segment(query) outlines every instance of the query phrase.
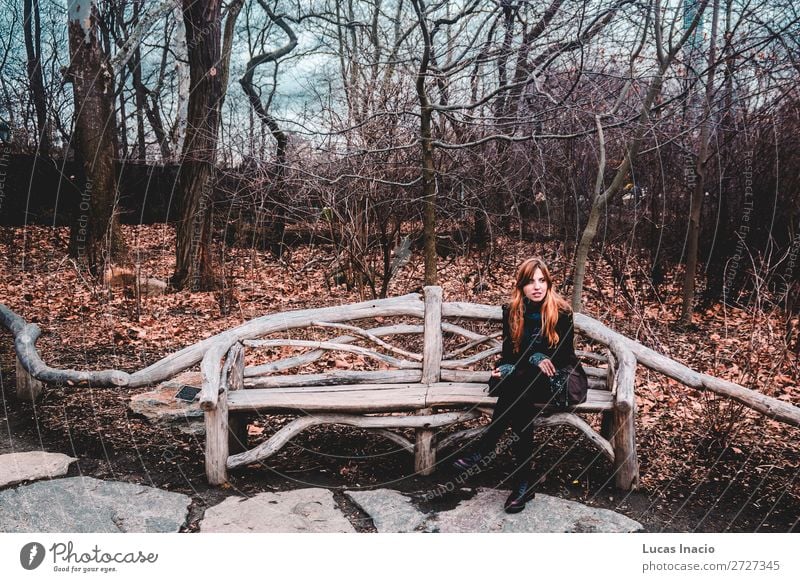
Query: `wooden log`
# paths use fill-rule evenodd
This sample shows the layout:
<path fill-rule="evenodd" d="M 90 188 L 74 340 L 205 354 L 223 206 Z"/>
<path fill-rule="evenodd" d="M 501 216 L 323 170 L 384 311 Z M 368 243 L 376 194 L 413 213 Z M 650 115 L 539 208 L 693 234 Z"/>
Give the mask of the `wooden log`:
<path fill-rule="evenodd" d="M 480 383 L 488 383 L 491 371 L 480 371 L 453 369 L 442 369 L 440 376 L 442 381 L 449 382 Z M 593 389 L 607 389 L 606 370 L 601 368 L 593 368 L 588 366 L 584 366 L 589 382 L 589 387 Z"/>
<path fill-rule="evenodd" d="M 583 365 L 583 368 L 589 378 L 597 378 L 602 380 L 604 385 L 607 385 L 607 368 L 603 368 L 595 367 L 587 365 Z"/>
<path fill-rule="evenodd" d="M 229 393 L 243 389 L 244 349 L 240 342 L 236 342 L 227 353 L 222 373 L 222 384 Z M 229 436 L 229 454 L 235 454 L 247 450 L 248 435 L 247 430 L 247 413 L 233 413 L 229 412 L 228 424 Z"/>
<path fill-rule="evenodd" d="M 442 319 L 442 288 L 435 286 L 425 286 L 424 291 L 424 299 L 425 303 L 424 314 L 424 349 L 422 367 L 422 383 L 431 384 L 439 381 L 443 348 Z"/>
<path fill-rule="evenodd" d="M 106 386 L 124 386 L 129 385 L 129 374 L 118 370 L 82 371 L 56 369 L 46 365 L 39 355 L 35 345 L 41 333 L 41 329 L 35 324 L 27 324 L 15 337 L 14 343 L 18 359 L 30 376 L 44 383 L 51 384 Z"/>
<path fill-rule="evenodd" d="M 441 380 L 445 382 L 470 383 L 480 383 L 487 384 L 491 375 L 491 371 L 480 371 L 452 369 L 442 369 L 440 373 Z"/>
<path fill-rule="evenodd" d="M 229 451 L 228 396 L 229 392 L 225 390 L 219 395 L 213 408 L 206 410 L 205 415 L 206 442 L 205 455 L 205 464 L 207 480 L 211 486 L 218 486 L 227 482 L 228 478 L 226 466 L 229 458 Z"/>
<path fill-rule="evenodd" d="M 422 361 L 422 355 L 404 350 L 385 342 L 377 336 L 364 329 L 360 328 L 356 326 L 338 323 L 320 322 L 312 322 L 312 326 L 340 329 L 344 329 L 354 332 L 359 336 L 369 340 L 390 351 L 410 358 L 417 361 Z"/>
<path fill-rule="evenodd" d="M 497 398 L 488 396 L 486 384 L 469 383 L 441 382 L 429 385 L 417 383 L 383 384 L 360 384 L 249 389 L 230 393 L 228 401 L 229 409 L 237 411 L 300 410 L 319 412 L 382 412 L 415 410 L 436 407 L 493 406 Z M 610 391 L 589 389 L 587 401 L 570 409 L 579 412 L 599 412 L 614 407 Z"/>
<path fill-rule="evenodd" d="M 406 384 L 354 385 L 313 387 L 250 389 L 232 393 L 229 397 L 229 406 L 232 411 L 301 411 L 317 413 L 333 412 L 352 413 L 366 413 L 416 411 L 425 407 L 426 388 L 424 384 L 412 383 Z"/>
<path fill-rule="evenodd" d="M 582 350 L 575 350 L 576 356 L 580 359 L 590 359 L 602 363 L 607 363 L 607 356 L 605 355 L 594 352 Z"/>
<path fill-rule="evenodd" d="M 424 313 L 424 329 L 422 375 L 422 382 L 429 385 L 438 382 L 440 377 L 443 348 L 442 317 L 442 288 L 437 286 L 427 286 L 423 288 L 425 308 Z M 415 449 L 414 468 L 416 473 L 422 475 L 429 475 L 434 471 L 436 460 L 435 432 L 427 428 L 420 428 L 415 430 Z M 425 408 L 416 413 L 422 416 L 428 416 L 432 414 L 432 408 Z"/>
<path fill-rule="evenodd" d="M 468 357 L 456 360 L 445 360 L 441 362 L 441 367 L 447 369 L 464 368 L 475 364 L 481 361 L 501 353 L 502 349 L 501 347 L 493 347 Z"/>
<path fill-rule="evenodd" d="M 614 463 L 615 457 L 615 453 L 611 443 L 599 434 L 587 423 L 583 419 L 572 413 L 566 412 L 560 412 L 545 416 L 537 416 L 534 422 L 534 427 L 546 427 L 564 424 L 578 429 L 589 439 L 592 444 L 602 452 L 604 456 Z"/>
<path fill-rule="evenodd" d="M 43 391 L 43 383 L 29 374 L 20 361 L 18 357 L 15 357 L 16 383 L 16 396 L 18 400 L 23 401 L 33 402 L 37 400 Z"/>
<path fill-rule="evenodd" d="M 475 319 L 502 321 L 502 309 L 500 305 L 488 305 L 464 302 L 445 302 L 442 307 L 442 317 L 468 318 Z"/>
<path fill-rule="evenodd" d="M 408 383 L 421 382 L 422 373 L 420 369 L 414 370 L 407 369 L 403 370 L 365 371 L 342 371 L 318 374 L 304 374 L 280 376 L 261 376 L 247 378 L 244 384 L 246 388 L 270 388 L 336 385 L 365 383 L 366 384 L 397 383 Z M 245 376 L 248 371 L 245 367 Z"/>
<path fill-rule="evenodd" d="M 368 429 L 369 432 L 383 437 L 397 444 L 403 450 L 408 453 L 413 455 L 415 450 L 414 443 L 400 435 L 387 429 L 373 428 L 375 429 Z"/>
<path fill-rule="evenodd" d="M 5 305 L 0 302 L 0 324 L 7 329 L 15 337 L 28 325 L 24 318 L 21 317 Z"/>
<path fill-rule="evenodd" d="M 245 340 L 244 345 L 254 347 L 274 347 L 278 346 L 305 347 L 334 351 L 343 351 L 353 353 L 374 359 L 401 369 L 419 369 L 421 365 L 417 362 L 411 362 L 403 360 L 365 348 L 346 344 L 326 341 L 293 340 L 287 339 L 275 339 L 271 340 Z"/>
<path fill-rule="evenodd" d="M 591 426 L 582 419 L 574 414 L 567 412 L 561 412 L 546 416 L 537 416 L 534 420 L 534 428 L 550 427 L 560 425 L 568 425 L 580 430 L 603 455 L 613 463 L 615 454 L 611 444 L 594 430 Z M 488 428 L 484 426 L 464 430 L 452 434 L 442 440 L 439 446 L 440 452 L 465 440 L 477 439 Z"/>
<path fill-rule="evenodd" d="M 488 385 L 480 383 L 441 382 L 428 386 L 425 403 L 426 407 L 467 406 L 493 406 L 498 398 L 488 396 Z M 604 389 L 598 390 L 590 389 L 587 394 L 587 401 L 568 409 L 578 412 L 596 412 L 613 409 L 613 397 L 610 392 Z"/>
<path fill-rule="evenodd" d="M 481 344 L 487 336 L 449 322 L 443 321 L 441 325 L 443 332 L 460 335 L 470 340 L 482 340 Z M 491 339 L 492 342 L 501 345 L 503 344 L 494 339 Z"/>
<path fill-rule="evenodd" d="M 315 350 L 304 354 L 274 361 L 267 364 L 245 368 L 245 378 L 259 376 L 292 368 L 306 365 L 317 360 L 325 354 L 326 350 Z M 400 325 L 386 326 L 366 330 L 373 335 L 380 337 L 389 336 L 399 334 L 423 333 L 423 325 L 398 324 Z M 346 335 L 329 340 L 336 343 L 350 343 L 358 339 L 358 337 Z"/>
<path fill-rule="evenodd" d="M 614 353 L 617 360 L 616 383 L 616 397 L 614 410 L 613 441 L 615 457 L 615 487 L 627 491 L 637 488 L 639 481 L 639 465 L 637 456 L 635 434 L 635 402 L 634 391 L 636 360 L 632 352 L 617 344 L 614 349 Z"/>
<path fill-rule="evenodd" d="M 497 332 L 497 333 L 485 336 L 482 336 L 469 342 L 463 346 L 462 346 L 444 354 L 443 357 L 444 360 L 450 359 L 476 346 L 486 342 L 491 341 L 494 347 L 498 347 L 502 349 L 502 343 L 496 340 L 495 338 L 501 336 L 503 332 Z"/>
<path fill-rule="evenodd" d="M 293 420 L 283 427 L 262 444 L 246 452 L 230 456 L 227 463 L 227 469 L 233 469 L 263 460 L 277 452 L 296 435 L 312 426 L 328 424 L 342 424 L 367 429 L 412 428 L 420 427 L 433 428 L 445 426 L 477 418 L 476 412 L 466 411 L 464 412 L 452 412 L 421 416 L 414 415 L 400 416 L 366 416 L 342 414 L 318 414 L 300 417 Z M 413 446 L 406 441 L 404 448 L 409 448 Z M 393 436 L 392 440 L 399 442 Z"/>
<path fill-rule="evenodd" d="M 236 341 L 227 337 L 227 341 L 220 341 L 210 347 L 203 358 L 201 365 L 201 370 L 202 384 L 199 402 L 200 408 L 205 411 L 213 410 L 217 403 L 219 394 L 225 387 L 221 384 L 222 364 L 222 359 Z"/>
<path fill-rule="evenodd" d="M 609 390 L 615 395 L 617 390 L 616 381 L 616 376 L 617 362 L 612 351 L 607 349 L 606 359 L 607 365 L 607 374 L 606 381 Z M 614 415 L 613 411 L 603 411 L 601 418 L 601 435 L 608 440 L 613 442 L 614 436 Z"/>

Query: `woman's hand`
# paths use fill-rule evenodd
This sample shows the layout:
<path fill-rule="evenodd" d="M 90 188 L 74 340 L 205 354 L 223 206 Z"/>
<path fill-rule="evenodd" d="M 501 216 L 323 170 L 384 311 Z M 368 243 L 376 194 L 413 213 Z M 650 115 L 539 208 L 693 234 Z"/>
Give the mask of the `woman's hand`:
<path fill-rule="evenodd" d="M 550 359 L 544 359 L 538 365 L 541 370 L 548 376 L 553 376 L 556 372 L 555 367 Z"/>
<path fill-rule="evenodd" d="M 502 375 L 500 370 L 498 369 L 500 368 L 494 368 L 491 373 L 491 377 L 500 378 Z"/>

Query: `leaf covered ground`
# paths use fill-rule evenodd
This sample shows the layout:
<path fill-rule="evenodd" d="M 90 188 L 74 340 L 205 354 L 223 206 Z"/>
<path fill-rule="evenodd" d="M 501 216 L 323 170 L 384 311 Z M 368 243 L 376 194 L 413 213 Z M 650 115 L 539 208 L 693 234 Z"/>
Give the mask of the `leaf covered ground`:
<path fill-rule="evenodd" d="M 613 489 L 610 464 L 569 427 L 539 430 L 534 464 L 543 491 L 620 511 L 644 523 L 649 531 L 794 531 L 800 514 L 800 430 L 766 418 L 738 404 L 691 389 L 640 366 L 637 372 L 637 439 L 641 470 L 641 488 L 627 495 Z M 68 230 L 32 226 L 0 230 L 0 302 L 43 329 L 37 349 L 47 364 L 57 368 L 138 370 L 183 347 L 258 316 L 279 311 L 342 304 L 367 298 L 331 280 L 336 249 L 324 244 L 296 245 L 280 261 L 268 252 L 242 247 L 218 247 L 226 288 L 215 292 L 182 292 L 141 298 L 94 282 L 67 255 Z M 205 482 L 201 440 L 155 427 L 128 411 L 130 395 L 149 390 L 66 386 L 49 387 L 36 406 L 16 401 L 12 336 L 3 330 L 0 345 L 0 370 L 5 421 L 0 439 L 0 453 L 42 447 L 78 456 L 77 471 L 91 476 L 143 483 L 193 494 L 197 510 L 227 494 L 323 485 L 333 489 L 382 486 L 399 489 L 442 507 L 458 500 L 425 496 L 454 476 L 444 467 L 429 477 L 413 476 L 413 462 L 391 442 L 362 430 L 339 426 L 310 429 L 262 466 L 236 472 L 227 490 L 210 489 Z M 600 255 L 592 255 L 586 285 L 584 312 L 616 330 L 692 368 L 796 404 L 799 400 L 797 338 L 787 337 L 786 315 L 762 298 L 741 309 L 715 304 L 697 311 L 691 331 L 676 330 L 681 272 L 676 269 L 657 290 L 652 287 L 634 255 L 623 263 L 624 282 L 615 281 L 611 269 Z M 559 243 L 535 243 L 499 238 L 490 257 L 472 250 L 440 261 L 439 280 L 445 299 L 493 304 L 504 302 L 518 262 L 534 254 L 544 256 L 565 296 L 571 289 L 572 268 Z M 166 225 L 123 227 L 142 275 L 167 281 L 174 267 L 174 228 Z M 422 290 L 422 256 L 416 252 L 390 283 L 389 296 Z M 509 458 L 501 454 L 500 463 L 463 486 L 502 486 Z M 275 416 L 256 419 L 249 427 L 254 443 L 279 429 L 290 417 Z M 318 364 L 324 368 L 349 365 L 331 356 Z"/>

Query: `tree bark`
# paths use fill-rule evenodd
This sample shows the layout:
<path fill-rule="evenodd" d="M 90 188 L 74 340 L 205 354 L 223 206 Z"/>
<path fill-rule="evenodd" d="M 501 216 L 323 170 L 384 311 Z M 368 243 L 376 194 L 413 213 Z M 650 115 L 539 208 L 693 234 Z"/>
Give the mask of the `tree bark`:
<path fill-rule="evenodd" d="M 113 73 L 100 43 L 96 2 L 70 0 L 68 15 L 70 54 L 69 78 L 72 82 L 76 116 L 75 129 L 77 146 L 85 168 L 86 185 L 80 202 L 75 240 L 75 250 L 78 257 L 86 256 L 91 273 L 98 277 L 104 266 L 115 260 L 124 258 L 125 248 L 120 232 L 115 208 L 118 200 L 116 188 L 114 161 L 116 153 Z"/>
<path fill-rule="evenodd" d="M 212 265 L 211 248 L 211 211 L 216 176 L 215 165 L 220 112 L 219 107 L 223 92 L 219 67 L 221 52 L 221 0 L 211 0 L 202 3 L 191 0 L 183 0 L 183 18 L 186 29 L 191 85 L 189 96 L 186 135 L 176 188 L 181 210 L 180 218 L 177 225 L 176 266 L 171 282 L 176 289 L 190 288 L 195 291 L 213 289 L 218 285 Z"/>
<path fill-rule="evenodd" d="M 415 85 L 420 107 L 420 138 L 422 159 L 421 164 L 421 173 L 423 188 L 423 220 L 424 242 L 424 286 L 437 285 L 436 222 L 436 190 L 432 132 L 432 115 L 433 111 L 425 84 L 428 68 L 430 63 L 432 46 L 430 34 L 427 25 L 423 0 L 412 0 L 422 33 L 424 43 L 424 47 L 416 79 Z"/>
<path fill-rule="evenodd" d="M 718 23 L 719 5 L 719 0 L 713 0 L 712 25 L 708 58 L 708 68 L 703 108 L 703 116 L 695 170 L 696 180 L 691 196 L 686 269 L 684 277 L 682 299 L 682 310 L 680 318 L 680 325 L 685 326 L 691 325 L 695 294 L 695 279 L 698 261 L 699 241 L 701 215 L 705 189 L 712 121 L 712 112 L 711 103 L 714 98 L 714 81 L 716 66 L 716 39 Z"/>

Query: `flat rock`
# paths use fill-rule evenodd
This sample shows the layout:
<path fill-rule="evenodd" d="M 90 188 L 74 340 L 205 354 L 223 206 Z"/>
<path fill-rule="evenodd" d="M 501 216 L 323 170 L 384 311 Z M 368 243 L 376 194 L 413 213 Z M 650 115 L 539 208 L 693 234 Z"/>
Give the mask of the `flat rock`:
<path fill-rule="evenodd" d="M 528 502 L 522 512 L 515 514 L 506 514 L 503 509 L 503 503 L 511 491 L 479 488 L 473 497 L 460 503 L 453 509 L 439 513 L 428 521 L 427 530 L 448 533 L 470 532 L 474 533 L 497 532 L 532 532 L 541 533 L 598 532 L 610 533 L 621 532 L 635 532 L 644 529 L 641 524 L 625 516 L 607 509 L 595 508 L 576 502 L 539 494 L 532 501 Z"/>
<path fill-rule="evenodd" d="M 368 491 L 345 491 L 346 495 L 371 517 L 376 528 L 379 533 L 399 533 L 419 531 L 424 528 L 428 515 L 418 510 L 409 498 L 396 491 L 387 489 L 380 489 Z"/>
<path fill-rule="evenodd" d="M 50 453 L 42 451 L 25 452 L 0 455 L 0 489 L 23 482 L 62 476 L 66 474 L 71 463 L 76 462 L 75 458 L 59 453 Z"/>
<path fill-rule="evenodd" d="M 204 414 L 199 405 L 199 400 L 189 402 L 175 398 L 175 394 L 185 385 L 201 388 L 202 382 L 200 372 L 185 372 L 161 384 L 155 390 L 132 396 L 128 407 L 134 413 L 146 417 L 152 424 L 167 427 L 174 427 L 186 434 L 199 437 L 205 435 Z"/>
<path fill-rule="evenodd" d="M 188 496 L 141 485 L 110 481 L 103 481 L 87 477 L 71 477 L 38 482 L 0 492 L 0 531 L 10 533 L 54 533 L 59 532 L 92 533 L 139 532 L 144 533 L 167 532 L 177 532 L 186 521 L 191 500 Z"/>
<path fill-rule="evenodd" d="M 342 513 L 336 506 L 333 495 L 329 490 L 318 488 L 307 488 L 289 491 L 260 493 L 251 498 L 229 497 L 219 504 L 206 510 L 204 517 L 200 524 L 200 532 L 215 532 L 308 533 L 344 533 L 355 532 L 354 528 Z"/>

